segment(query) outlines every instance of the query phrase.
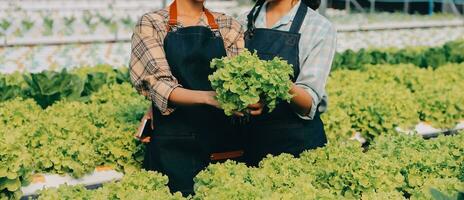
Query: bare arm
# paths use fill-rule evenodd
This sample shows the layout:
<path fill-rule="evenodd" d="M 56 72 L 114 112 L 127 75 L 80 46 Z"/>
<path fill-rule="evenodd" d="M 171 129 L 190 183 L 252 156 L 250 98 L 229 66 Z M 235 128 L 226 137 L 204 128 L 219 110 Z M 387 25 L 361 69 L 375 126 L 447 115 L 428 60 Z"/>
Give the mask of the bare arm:
<path fill-rule="evenodd" d="M 185 106 L 204 105 L 208 105 L 213 106 L 219 108 L 219 104 L 215 98 L 213 97 L 217 94 L 216 93 L 212 91 L 205 91 L 191 90 L 179 87 L 176 87 L 171 93 L 169 97 L 169 103 L 180 106 Z"/>
<path fill-rule="evenodd" d="M 304 116 L 308 115 L 311 109 L 313 100 L 311 96 L 305 89 L 294 84 L 290 90 L 290 93 L 294 96 L 291 100 L 291 106 L 294 110 L 296 112 L 300 115 Z"/>

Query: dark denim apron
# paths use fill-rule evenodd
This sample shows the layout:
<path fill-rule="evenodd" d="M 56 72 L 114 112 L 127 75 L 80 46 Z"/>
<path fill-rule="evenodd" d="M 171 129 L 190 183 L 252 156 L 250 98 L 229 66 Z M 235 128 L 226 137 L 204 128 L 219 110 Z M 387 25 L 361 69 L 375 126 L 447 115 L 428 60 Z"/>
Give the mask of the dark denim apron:
<path fill-rule="evenodd" d="M 223 111 L 213 107 L 204 105 L 188 107 L 178 106 L 172 114 L 164 116 L 156 109 L 154 110 L 155 130 L 151 141 L 147 146 L 143 167 L 148 170 L 154 170 L 169 176 L 169 186 L 172 192 L 181 191 L 184 195 L 193 194 L 193 177 L 211 162 L 211 154 L 215 152 L 222 152 L 233 151 L 238 149 L 232 145 L 238 144 L 236 134 L 228 118 L 224 115 Z M 212 90 L 208 77 L 213 71 L 210 67 L 210 61 L 214 58 L 220 58 L 226 56 L 223 40 L 219 33 L 218 26 L 210 12 L 205 9 L 205 14 L 208 18 L 210 28 L 199 26 L 176 28 L 177 18 L 176 0 L 170 7 L 169 31 L 164 41 L 164 48 L 168 63 L 173 74 L 184 88 L 194 90 Z"/>
<path fill-rule="evenodd" d="M 244 136 L 247 137 L 244 158 L 249 165 L 256 166 L 267 154 L 278 155 L 282 153 L 288 153 L 297 156 L 305 150 L 312 149 L 324 146 L 327 141 L 324 129 L 323 123 L 320 118 L 320 114 L 318 111 L 313 120 L 304 120 L 298 117 L 291 108 L 289 103 L 281 102 L 272 113 L 265 113 L 256 117 L 252 117 L 249 124 L 244 127 Z M 246 47 L 251 51 L 256 50 L 260 58 L 266 60 L 270 60 L 277 56 L 287 60 L 287 62 L 293 65 L 294 73 L 293 81 L 295 82 L 300 72 L 299 53 L 300 29 L 307 13 L 308 7 L 302 2 L 299 8 L 289 31 L 282 31 L 263 28 L 255 28 L 254 22 L 263 6 L 263 1 L 259 1 L 248 15 L 248 29 L 245 35 L 245 41 Z"/>

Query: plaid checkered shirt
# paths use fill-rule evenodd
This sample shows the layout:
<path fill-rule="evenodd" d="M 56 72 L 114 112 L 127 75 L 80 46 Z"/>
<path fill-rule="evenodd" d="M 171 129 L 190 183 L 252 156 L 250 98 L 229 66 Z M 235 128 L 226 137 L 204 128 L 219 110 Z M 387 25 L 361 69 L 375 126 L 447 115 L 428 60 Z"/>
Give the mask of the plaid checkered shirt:
<path fill-rule="evenodd" d="M 166 26 L 169 19 L 169 13 L 167 8 L 144 14 L 138 22 L 135 28 L 132 38 L 132 45 L 130 63 L 129 65 L 131 81 L 138 92 L 150 99 L 163 115 L 168 115 L 175 110 L 170 106 L 168 100 L 171 92 L 176 88 L 181 86 L 171 72 L 164 50 L 164 39 L 167 34 L 167 30 Z M 228 56 L 232 56 L 236 55 L 244 49 L 244 41 L 243 37 L 244 31 L 239 22 L 231 17 L 221 13 L 211 12 L 219 26 L 219 31 L 223 38 L 226 51 Z M 204 13 L 198 25 L 203 26 L 208 26 Z M 177 27 L 183 27 L 182 23 L 178 23 Z"/>

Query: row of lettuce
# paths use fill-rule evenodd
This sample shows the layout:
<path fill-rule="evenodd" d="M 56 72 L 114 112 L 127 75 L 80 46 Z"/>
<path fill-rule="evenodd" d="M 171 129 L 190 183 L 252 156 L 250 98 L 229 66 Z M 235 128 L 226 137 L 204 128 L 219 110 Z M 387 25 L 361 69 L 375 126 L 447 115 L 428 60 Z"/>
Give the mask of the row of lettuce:
<path fill-rule="evenodd" d="M 16 99 L 12 101 L 1 103 L 0 174 L 0 199 L 18 199 L 21 195 L 20 186 L 28 184 L 32 173 L 68 173 L 78 177 L 90 172 L 98 165 L 109 165 L 128 173 L 121 182 L 108 183 L 98 190 L 88 190 L 81 186 L 63 186 L 57 189 L 51 189 L 40 192 L 39 199 L 145 199 L 149 197 L 157 199 L 184 199 L 179 193 L 171 194 L 166 186 L 167 178 L 157 173 L 139 171 L 144 147 L 131 138 L 138 119 L 148 104 L 133 92 L 127 83 L 103 88 L 92 96 L 88 103 L 60 101 L 44 110 L 33 101 Z M 430 189 L 434 188 L 449 196 L 456 196 L 458 191 L 464 191 L 464 133 L 453 136 L 442 136 L 436 139 L 424 140 L 419 137 L 390 133 L 375 137 L 366 152 L 357 142 L 343 141 L 331 141 L 327 147 L 303 153 L 300 158 L 294 158 L 288 155 L 268 158 L 262 161 L 259 168 L 249 168 L 242 164 L 230 162 L 210 166 L 195 178 L 195 195 L 190 199 L 371 199 L 432 199 Z"/>
<path fill-rule="evenodd" d="M 329 99 L 329 108 L 327 113 L 322 116 L 332 141 L 339 138 L 343 139 L 357 132 L 370 141 L 379 134 L 393 133 L 397 127 L 407 130 L 411 130 L 421 121 L 430 122 L 434 128 L 453 129 L 458 123 L 464 119 L 464 64 L 448 64 L 434 70 L 429 68 L 418 68 L 411 65 L 391 65 L 371 66 L 364 71 L 340 70 L 333 72 L 328 82 L 327 88 Z"/>
<path fill-rule="evenodd" d="M 416 66 L 423 68 L 436 68 L 448 63 L 460 63 L 464 62 L 464 40 L 458 40 L 454 41 L 451 41 L 437 47 L 412 47 L 400 49 L 396 48 L 374 49 L 362 49 L 358 51 L 349 50 L 336 54 L 332 68 L 335 69 L 348 69 L 352 70 L 363 69 L 366 65 L 389 64 L 413 64 Z"/>
<path fill-rule="evenodd" d="M 88 101 L 89 97 L 92 93 L 97 91 L 104 85 L 121 84 L 119 83 L 129 82 L 129 74 L 127 68 L 122 68 L 114 69 L 110 66 L 104 65 L 93 67 L 82 67 L 69 70 L 70 71 L 65 70 L 57 72 L 53 71 L 46 71 L 38 73 L 21 73 L 17 72 L 12 74 L 4 75 L 6 74 L 0 75 L 0 90 L 3 91 L 0 97 L 0 101 L 4 101 L 18 97 L 34 99 L 42 108 L 46 108 L 54 103 L 63 99 L 79 101 Z"/>
<path fill-rule="evenodd" d="M 414 191 L 427 195 L 422 185 L 429 182 L 436 184 L 452 181 L 462 185 L 463 175 L 456 175 L 456 171 L 463 172 L 463 151 L 464 141 L 462 135 L 427 141 L 413 140 L 408 137 L 395 136 L 394 126 L 409 127 L 421 120 L 431 121 L 439 126 L 450 127 L 463 117 L 464 89 L 464 65 L 450 64 L 433 70 L 401 65 L 387 66 L 372 66 L 363 71 L 341 70 L 332 73 L 328 86 L 330 100 L 329 111 L 323 116 L 331 146 L 304 155 L 316 154 L 326 159 L 326 164 L 333 163 L 332 167 L 323 165 L 313 167 L 314 161 L 303 166 L 312 170 L 322 170 L 321 174 L 305 172 L 300 175 L 307 179 L 295 179 L 287 177 L 278 177 L 279 180 L 289 179 L 314 184 L 304 187 L 295 181 L 287 184 L 299 186 L 289 189 L 283 185 L 269 186 L 267 180 L 256 180 L 253 187 L 248 189 L 250 197 L 269 198 L 263 193 L 256 193 L 259 187 L 273 195 L 281 194 L 286 195 L 297 194 L 306 195 L 316 189 L 327 187 L 328 195 L 341 195 L 347 198 L 364 196 L 375 195 L 413 195 Z M 9 198 L 16 199 L 21 196 L 20 187 L 29 183 L 31 175 L 35 173 L 71 174 L 76 178 L 93 171 L 96 166 L 105 165 L 129 173 L 139 171 L 145 147 L 133 139 L 132 135 L 149 102 L 135 92 L 130 84 L 114 82 L 111 84 L 104 84 L 97 90 L 84 98 L 59 100 L 44 108 L 32 98 L 18 98 L 0 102 L 0 198 Z M 390 164 L 408 164 L 399 170 L 403 186 L 395 185 L 396 190 L 378 192 L 376 188 L 387 183 L 369 187 L 360 185 L 383 180 L 381 176 L 367 180 L 362 177 L 375 172 L 390 177 L 387 166 L 377 166 L 385 162 Z M 222 193 L 218 190 L 223 183 L 217 183 L 204 176 L 199 175 L 197 181 L 197 199 L 225 199 L 244 184 L 239 184 Z M 339 149 L 354 132 L 359 132 L 375 144 L 367 154 L 358 154 L 347 146 Z M 373 161 L 380 159 L 371 154 L 380 140 L 389 145 L 389 139 L 393 146 L 378 150 L 377 153 L 385 152 L 383 161 L 377 164 Z M 229 163 L 223 166 L 211 166 L 205 173 L 224 170 L 238 170 L 245 166 Z M 413 161 L 397 159 L 413 159 L 416 154 L 423 155 L 415 164 L 425 168 L 416 169 L 407 163 Z M 410 186 L 408 175 L 403 174 L 411 168 L 415 174 L 414 182 L 419 186 Z M 259 169 L 255 178 L 264 178 L 267 168 Z M 426 178 L 436 170 L 443 171 L 432 179 Z M 362 175 L 353 175 L 360 169 L 351 167 L 358 167 L 364 171 Z M 286 176 L 300 171 L 282 168 L 288 170 Z M 447 151 L 455 160 L 446 160 Z M 255 173 L 253 168 L 246 168 L 247 173 Z M 271 163 L 287 157 L 283 156 L 273 159 Z M 326 177 L 326 180 L 312 180 L 318 177 Z M 60 190 L 70 191 L 81 190 L 74 188 Z M 116 195 L 104 191 L 102 195 Z M 297 191 L 301 186 L 306 191 Z M 420 143 L 415 146 L 412 140 Z M 409 153 L 400 149 L 408 149 Z M 52 190 L 49 195 L 55 195 Z M 434 163 L 429 167 L 428 162 Z M 358 151 L 360 147 L 353 147 Z"/>
<path fill-rule="evenodd" d="M 28 183 L 32 174 L 39 173 L 70 174 L 75 177 L 80 177 L 93 171 L 97 165 L 111 166 L 119 170 L 128 172 L 140 168 L 140 163 L 143 158 L 143 145 L 139 145 L 134 139 L 132 135 L 135 131 L 140 118 L 142 117 L 148 106 L 148 102 L 134 91 L 131 85 L 126 83 L 104 86 L 97 92 L 91 95 L 87 102 L 64 100 L 57 102 L 45 109 L 41 108 L 32 98 L 23 100 L 19 98 L 0 103 L 0 198 L 6 195 L 13 199 L 20 197 L 19 187 Z"/>
<path fill-rule="evenodd" d="M 154 172 L 147 172 L 143 171 L 127 174 L 121 182 L 114 182 L 105 184 L 97 190 L 89 190 L 81 186 L 62 186 L 58 188 L 41 191 L 38 199 L 48 200 L 61 199 L 67 200 L 86 199 L 149 199 L 170 200 L 191 199 L 197 200 L 204 199 L 310 199 L 353 199 L 374 200 L 407 199 L 419 200 L 434 199 L 458 199 L 463 197 L 464 185 L 464 157 L 464 134 L 452 136 L 441 136 L 432 140 L 425 140 L 417 136 L 397 135 L 379 136 L 366 152 L 357 142 L 338 142 L 319 149 L 302 153 L 299 159 L 287 154 L 264 159 L 257 168 L 248 167 L 243 164 L 230 161 L 220 164 L 212 164 L 195 177 L 195 195 L 184 198 L 180 193 L 172 194 L 166 186 L 168 181 L 166 177 Z"/>

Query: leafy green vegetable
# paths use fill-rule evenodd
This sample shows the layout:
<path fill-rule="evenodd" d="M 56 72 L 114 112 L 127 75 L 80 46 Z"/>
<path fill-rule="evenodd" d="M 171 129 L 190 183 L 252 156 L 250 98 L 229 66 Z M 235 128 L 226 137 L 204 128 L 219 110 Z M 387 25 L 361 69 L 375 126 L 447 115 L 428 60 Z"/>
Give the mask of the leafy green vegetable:
<path fill-rule="evenodd" d="M 44 30 L 43 34 L 47 36 L 49 36 L 53 34 L 54 20 L 51 16 L 44 16 L 43 19 L 43 26 Z"/>
<path fill-rule="evenodd" d="M 253 54 L 246 50 L 239 55 L 231 58 L 214 59 L 211 63 L 211 67 L 217 70 L 209 77 L 212 87 L 217 91 L 217 98 L 222 107 L 227 115 L 232 115 L 234 111 L 243 111 L 248 105 L 257 103 L 262 100 L 272 112 L 279 100 L 288 101 L 293 97 L 289 93 L 292 83 L 290 78 L 293 74 L 293 69 L 286 61 L 276 58 L 270 61 L 264 61 L 259 59 L 256 53 Z"/>
<path fill-rule="evenodd" d="M 461 155 L 464 151 L 464 135 L 453 136 L 444 136 L 431 140 L 425 140 L 417 136 L 397 135 L 383 135 L 378 137 L 371 148 L 366 152 L 358 143 L 342 141 L 322 148 L 302 153 L 300 158 L 295 158 L 287 154 L 264 159 L 257 168 L 248 167 L 243 164 L 230 161 L 220 164 L 212 164 L 195 177 L 195 190 L 196 194 L 192 199 L 406 199 L 408 193 L 412 199 L 430 199 L 429 186 L 433 185 L 450 194 L 460 191 L 463 185 L 461 180 L 456 179 L 460 172 L 458 166 L 463 164 L 463 159 Z"/>
<path fill-rule="evenodd" d="M 24 142 L 21 137 L 18 130 L 14 128 L 1 125 L 0 138 L 0 199 L 6 198 L 9 199 L 19 199 L 21 196 L 20 187 L 29 183 L 32 169 L 31 155 L 28 151 L 28 149 L 24 146 Z"/>
<path fill-rule="evenodd" d="M 27 32 L 27 31 L 31 30 L 35 23 L 35 22 L 29 19 L 23 19 L 22 21 L 21 19 L 21 23 L 23 30 L 23 32 Z"/>
<path fill-rule="evenodd" d="M 464 183 L 456 178 L 447 178 L 443 179 L 439 178 L 431 178 L 433 179 L 428 179 L 424 181 L 424 185 L 419 189 L 414 191 L 410 199 L 413 200 L 425 199 L 436 200 L 458 200 L 458 192 L 464 192 Z"/>
<path fill-rule="evenodd" d="M 4 77 L 0 77 L 0 88 L 2 88 L 2 92 L 0 97 L 0 101 L 3 101 L 17 97 L 21 97 L 22 95 L 22 90 L 19 86 L 15 85 L 8 85 Z"/>
<path fill-rule="evenodd" d="M 104 184 L 103 187 L 93 190 L 88 190 L 82 186 L 62 186 L 58 188 L 44 190 L 40 192 L 38 200 L 49 200 L 62 199 L 66 200 L 85 199 L 102 199 L 100 200 L 109 199 L 134 200 L 152 199 L 159 200 L 179 200 L 184 199 L 180 193 L 171 194 L 167 186 L 168 178 L 155 172 L 140 171 L 140 172 L 126 174 L 122 180 L 118 182 L 113 182 Z"/>
<path fill-rule="evenodd" d="M 23 73 L 25 74 L 16 73 L 5 75 L 0 75 L 0 90 L 5 92 L 0 93 L 0 101 L 5 101 L 16 97 L 33 98 L 44 108 L 51 105 L 55 102 L 64 99 L 76 101 L 88 101 L 88 97 L 93 93 L 97 91 L 104 85 L 120 84 L 129 82 L 129 74 L 127 68 L 114 69 L 110 66 L 104 65 L 93 67 L 81 67 L 68 72 L 67 71 L 55 72 L 47 71 L 35 74 Z"/>
<path fill-rule="evenodd" d="M 455 40 L 457 41 L 446 42 L 443 46 L 435 47 L 410 47 L 402 49 L 391 48 L 377 49 L 361 49 L 356 52 L 352 50 L 347 50 L 341 53 L 337 53 L 333 61 L 332 69 L 336 70 L 341 69 L 358 70 L 363 69 L 370 64 L 376 65 L 381 64 L 413 64 L 418 67 L 425 68 L 430 67 L 435 69 L 449 62 L 452 63 L 460 63 L 464 62 L 464 40 Z"/>
<path fill-rule="evenodd" d="M 76 75 L 70 74 L 65 71 L 59 72 L 52 72 L 48 71 L 35 74 L 31 74 L 30 76 L 24 76 L 24 80 L 28 83 L 30 96 L 36 100 L 38 104 L 44 108 L 63 98 L 74 100 L 78 99 L 84 89 L 85 82 Z"/>
<path fill-rule="evenodd" d="M 456 40 L 458 41 L 453 41 L 446 43 L 443 47 L 445 50 L 447 58 L 447 61 L 453 63 L 460 63 L 464 62 L 464 53 L 463 55 L 464 49 L 464 40 Z"/>
<path fill-rule="evenodd" d="M 27 149 L 32 156 L 35 171 L 61 174 L 68 173 L 74 176 L 79 177 L 94 170 L 95 166 L 104 165 L 112 166 L 119 170 L 130 171 L 139 168 L 141 159 L 136 157 L 141 155 L 143 150 L 133 138 L 132 134 L 138 125 L 138 121 L 144 113 L 148 105 L 144 98 L 137 94 L 129 84 L 104 86 L 90 97 L 87 103 L 73 101 L 69 102 L 61 101 L 43 110 L 33 101 L 17 99 L 1 103 L 0 113 L 0 121 L 1 133 L 6 135 L 11 132 L 16 133 L 23 142 L 21 146 Z"/>

